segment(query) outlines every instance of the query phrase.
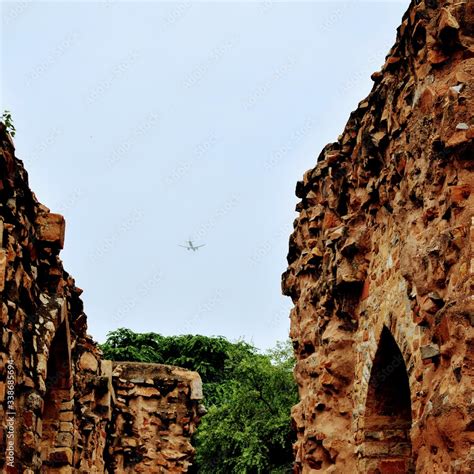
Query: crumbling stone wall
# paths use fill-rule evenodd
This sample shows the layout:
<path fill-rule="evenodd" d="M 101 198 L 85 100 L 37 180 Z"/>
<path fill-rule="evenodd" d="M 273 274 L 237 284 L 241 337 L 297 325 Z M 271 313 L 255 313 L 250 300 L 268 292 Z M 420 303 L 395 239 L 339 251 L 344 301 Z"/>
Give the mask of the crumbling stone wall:
<path fill-rule="evenodd" d="M 43 466 L 53 472 L 57 467 L 74 465 L 86 469 L 103 469 L 103 464 L 95 451 L 105 445 L 104 426 L 107 420 L 95 414 L 94 390 L 101 376 L 98 351 L 92 340 L 86 335 L 85 316 L 80 298 L 81 290 L 75 286 L 74 281 L 63 269 L 59 254 L 64 242 L 64 219 L 39 203 L 29 188 L 27 175 L 22 163 L 14 157 L 14 147 L 9 135 L 1 124 L 0 133 L 0 268 L 1 333 L 0 358 L 0 420 L 0 467 L 15 473 L 21 468 L 36 472 Z M 87 385 L 82 382 L 82 371 L 78 363 L 85 352 L 96 361 L 95 369 L 88 374 L 90 381 Z M 88 418 L 93 418 L 99 428 L 90 437 L 82 428 Z M 14 451 L 15 467 L 7 466 L 6 449 L 11 455 Z M 7 403 L 7 395 L 11 397 L 11 407 Z M 5 387 L 14 389 L 5 394 Z M 11 369 L 11 376 L 6 371 L 7 367 Z"/>
<path fill-rule="evenodd" d="M 301 400 L 291 413 L 299 436 L 295 447 L 297 472 L 426 473 L 474 473 L 472 406 L 473 347 L 473 249 L 474 237 L 473 198 L 474 80 L 474 2 L 424 0 L 412 2 L 398 31 L 397 39 L 381 71 L 373 74 L 374 88 L 352 114 L 339 140 L 323 148 L 315 168 L 306 172 L 302 181 L 297 183 L 296 194 L 301 199 L 289 246 L 288 269 L 283 276 L 283 292 L 292 298 L 295 305 L 291 313 L 291 333 L 297 357 L 296 376 Z"/>
<path fill-rule="evenodd" d="M 108 452 L 111 459 L 109 472 L 124 473 L 133 473 L 137 472 L 156 473 L 187 472 L 193 458 L 194 450 L 190 440 L 195 430 L 198 414 L 203 414 L 203 407 L 197 404 L 203 397 L 201 379 L 197 373 L 176 367 L 155 364 L 114 362 L 113 384 L 117 398 L 113 411 L 113 416 L 108 439 Z"/>
<path fill-rule="evenodd" d="M 37 200 L 29 188 L 27 174 L 21 161 L 15 157 L 13 141 L 0 123 L 0 408 L 0 468 L 1 472 L 48 473 L 86 472 L 91 473 L 112 472 L 117 451 L 109 451 L 111 439 L 115 436 L 115 442 L 122 434 L 121 427 L 116 424 L 122 413 L 129 413 L 129 409 L 114 392 L 112 362 L 101 360 L 101 354 L 96 344 L 87 333 L 86 317 L 80 297 L 82 290 L 75 286 L 73 278 L 64 270 L 59 254 L 64 245 L 65 223 L 62 216 L 52 213 Z M 167 403 L 167 420 L 176 419 L 175 424 L 162 425 L 159 439 L 152 438 L 146 430 L 134 429 L 129 436 L 141 447 L 158 452 L 162 446 L 170 446 L 174 456 L 162 454 L 167 459 L 166 471 L 160 470 L 164 463 L 157 457 L 148 459 L 142 472 L 185 472 L 192 459 L 193 451 L 188 442 L 198 420 L 200 378 L 197 373 L 151 365 L 154 383 L 176 384 L 178 393 L 176 399 L 169 395 L 160 402 Z M 138 393 L 128 395 L 129 406 L 141 407 L 143 399 Z M 131 461 L 127 472 L 136 472 Z M 124 363 L 125 377 L 128 369 Z"/>

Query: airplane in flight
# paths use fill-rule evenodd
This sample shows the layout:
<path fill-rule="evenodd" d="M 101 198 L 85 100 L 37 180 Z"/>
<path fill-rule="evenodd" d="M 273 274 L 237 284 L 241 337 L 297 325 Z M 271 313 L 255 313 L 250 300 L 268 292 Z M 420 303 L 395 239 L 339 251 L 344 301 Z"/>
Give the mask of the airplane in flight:
<path fill-rule="evenodd" d="M 179 245 L 179 246 L 187 249 L 188 250 L 196 251 L 200 248 L 206 245 L 204 244 L 198 245 L 194 245 L 192 241 L 193 240 L 188 240 L 187 243 L 187 245 Z"/>

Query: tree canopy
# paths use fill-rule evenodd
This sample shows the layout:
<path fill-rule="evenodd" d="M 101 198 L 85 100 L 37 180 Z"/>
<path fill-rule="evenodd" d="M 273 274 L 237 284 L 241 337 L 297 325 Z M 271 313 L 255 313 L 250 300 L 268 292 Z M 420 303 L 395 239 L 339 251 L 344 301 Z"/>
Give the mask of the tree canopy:
<path fill-rule="evenodd" d="M 290 409 L 297 401 L 297 391 L 292 372 L 294 361 L 291 345 L 287 342 L 278 344 L 274 349 L 263 354 L 251 345 L 243 341 L 231 342 L 223 337 L 210 337 L 198 335 L 163 336 L 155 333 L 138 333 L 122 328 L 110 333 L 106 341 L 101 347 L 106 358 L 114 360 L 149 362 L 175 365 L 197 371 L 203 380 L 204 402 L 208 411 L 201 421 L 194 440 L 196 452 L 195 472 L 206 474 L 250 473 L 291 473 L 293 433 L 291 426 Z"/>

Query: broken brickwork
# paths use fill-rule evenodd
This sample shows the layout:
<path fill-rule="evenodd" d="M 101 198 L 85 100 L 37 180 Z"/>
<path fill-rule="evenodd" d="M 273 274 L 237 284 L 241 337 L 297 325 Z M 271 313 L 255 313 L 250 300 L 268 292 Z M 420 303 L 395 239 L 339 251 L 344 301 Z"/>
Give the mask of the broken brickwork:
<path fill-rule="evenodd" d="M 201 379 L 197 373 L 176 367 L 154 364 L 113 362 L 113 386 L 117 398 L 114 406 L 108 441 L 110 457 L 114 460 L 109 465 L 110 472 L 134 474 L 136 472 L 152 473 L 187 472 L 194 455 L 194 449 L 190 441 L 196 427 L 196 405 L 203 397 Z M 201 414 L 202 407 L 198 406 L 198 410 Z"/>
<path fill-rule="evenodd" d="M 27 174 L 21 161 L 15 157 L 13 143 L 3 124 L 0 124 L 0 472 L 25 473 L 186 472 L 193 458 L 193 450 L 189 441 L 198 420 L 199 400 L 202 396 L 199 374 L 187 370 L 151 364 L 147 368 L 144 382 L 127 380 L 135 376 L 136 364 L 121 363 L 122 375 L 118 376 L 112 362 L 102 360 L 97 344 L 87 334 L 86 317 L 80 297 L 82 291 L 63 267 L 59 254 L 64 245 L 65 223 L 62 216 L 52 213 L 37 200 L 29 188 Z M 136 417 L 129 427 L 120 420 Z"/>
<path fill-rule="evenodd" d="M 314 169 L 307 171 L 295 190 L 300 201 L 288 254 L 289 267 L 283 276 L 283 292 L 292 298 L 291 335 L 298 361 L 294 372 L 299 386 L 300 402 L 292 411 L 298 438 L 295 448 L 297 472 L 424 473 L 474 473 L 472 398 L 474 333 L 473 283 L 474 205 L 473 197 L 474 105 L 474 2 L 424 0 L 412 2 L 398 31 L 397 39 L 381 71 L 373 74 L 374 89 L 352 114 L 339 140 L 325 147 Z"/>

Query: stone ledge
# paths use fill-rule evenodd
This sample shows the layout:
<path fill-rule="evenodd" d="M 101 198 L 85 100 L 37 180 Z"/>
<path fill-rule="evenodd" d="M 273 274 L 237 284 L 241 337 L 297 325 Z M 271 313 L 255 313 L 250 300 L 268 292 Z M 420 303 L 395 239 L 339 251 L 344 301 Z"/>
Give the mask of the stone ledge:
<path fill-rule="evenodd" d="M 167 380 L 174 380 L 187 383 L 190 387 L 190 400 L 203 400 L 202 383 L 200 375 L 196 372 L 175 366 L 161 364 L 133 362 L 112 361 L 112 375 L 114 378 L 118 377 L 136 385 L 147 384 L 153 384 L 160 381 Z"/>
<path fill-rule="evenodd" d="M 65 229 L 65 220 L 63 216 L 59 214 L 50 213 L 44 214 L 38 216 L 35 222 L 38 238 L 39 241 L 46 244 L 52 245 L 61 249 L 64 247 Z"/>

